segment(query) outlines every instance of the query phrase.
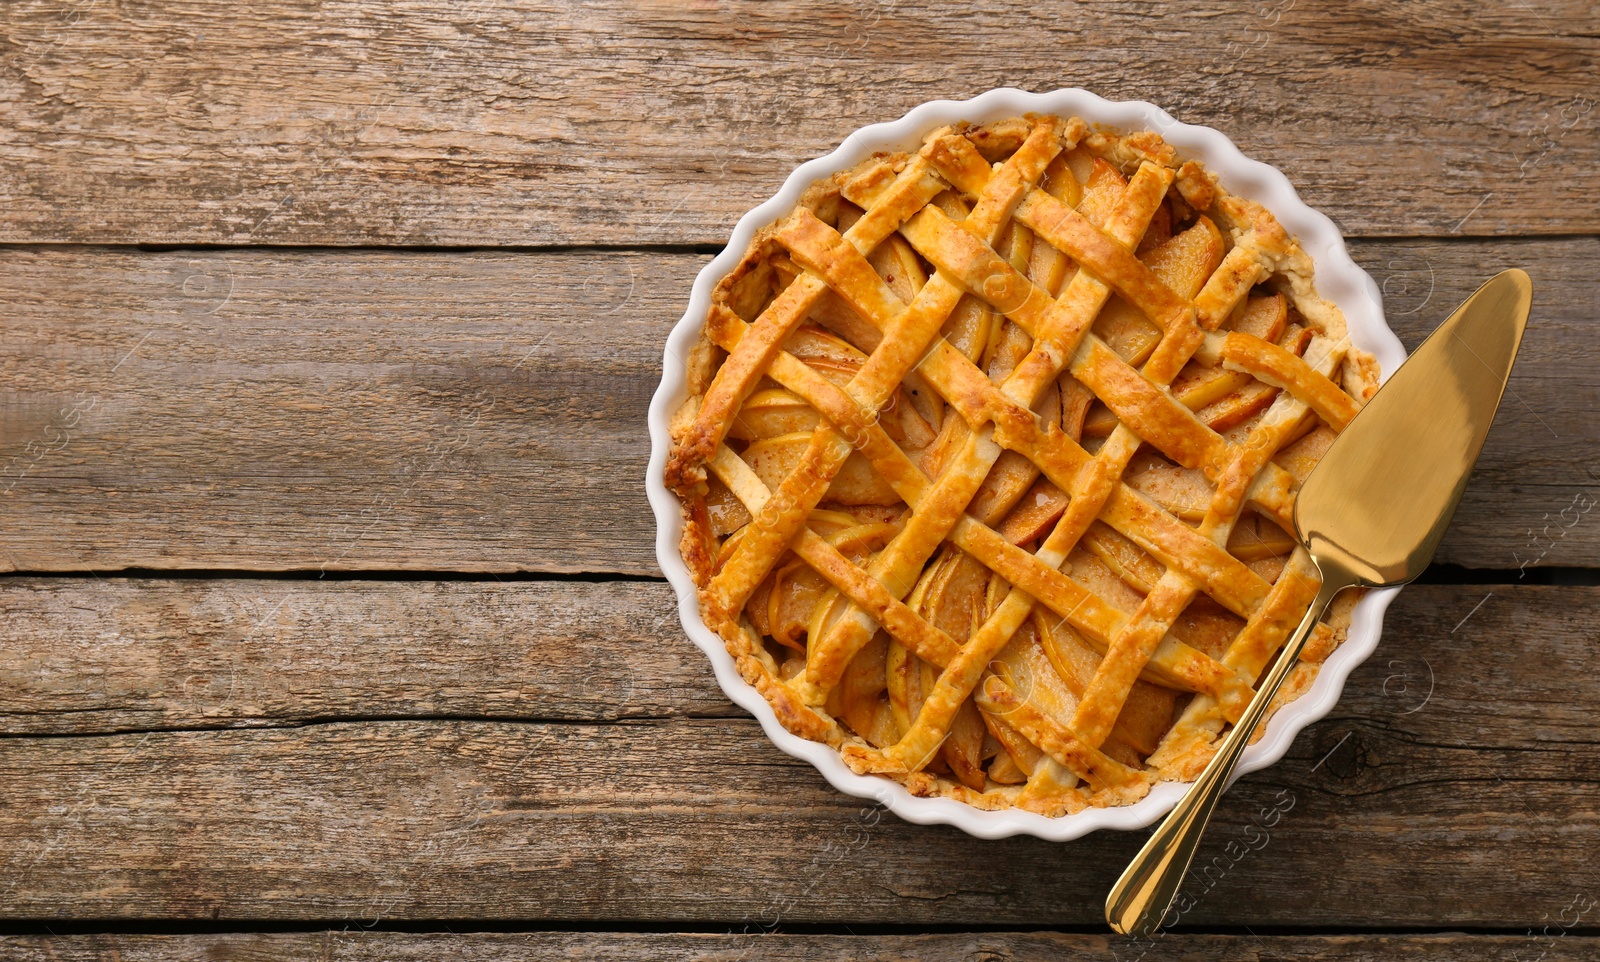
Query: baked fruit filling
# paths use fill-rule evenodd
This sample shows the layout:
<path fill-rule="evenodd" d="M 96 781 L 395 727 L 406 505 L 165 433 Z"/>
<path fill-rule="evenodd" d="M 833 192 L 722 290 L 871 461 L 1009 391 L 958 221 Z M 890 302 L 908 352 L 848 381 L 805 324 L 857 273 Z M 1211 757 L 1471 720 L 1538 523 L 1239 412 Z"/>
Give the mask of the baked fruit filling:
<path fill-rule="evenodd" d="M 1152 133 L 1092 129 L 1080 120 L 1033 116 L 931 132 L 917 153 L 881 154 L 810 189 L 790 216 L 759 233 L 736 268 L 716 288 L 702 339 L 686 363 L 690 396 L 675 418 L 667 481 L 684 502 L 683 556 L 699 586 L 701 612 L 790 731 L 835 746 L 853 769 L 898 779 L 917 794 L 951 796 L 985 808 L 1017 806 L 1051 815 L 1137 801 L 1157 779 L 1193 779 L 1316 593 L 1317 572 L 1291 535 L 1295 490 L 1377 385 L 1372 361 L 1351 349 L 1339 310 L 1316 294 L 1310 259 L 1262 206 L 1234 196 Z M 1342 635 L 1353 599 L 1345 599 L 1322 624 L 1278 702 L 1301 694 Z"/>

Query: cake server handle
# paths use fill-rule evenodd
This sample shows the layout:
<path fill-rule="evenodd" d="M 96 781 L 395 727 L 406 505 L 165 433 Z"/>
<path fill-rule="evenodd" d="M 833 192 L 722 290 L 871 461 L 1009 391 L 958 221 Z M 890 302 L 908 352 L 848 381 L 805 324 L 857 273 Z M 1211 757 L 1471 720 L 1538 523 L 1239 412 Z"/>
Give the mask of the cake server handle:
<path fill-rule="evenodd" d="M 1279 654 L 1271 671 L 1204 771 L 1135 857 L 1111 891 L 1106 902 L 1106 919 L 1114 930 L 1125 935 L 1147 935 L 1155 931 L 1181 887 L 1216 805 L 1230 784 L 1232 774 L 1253 733 L 1302 650 L 1315 625 L 1335 595 L 1356 582 L 1342 578 L 1325 579 L 1312 605 Z"/>

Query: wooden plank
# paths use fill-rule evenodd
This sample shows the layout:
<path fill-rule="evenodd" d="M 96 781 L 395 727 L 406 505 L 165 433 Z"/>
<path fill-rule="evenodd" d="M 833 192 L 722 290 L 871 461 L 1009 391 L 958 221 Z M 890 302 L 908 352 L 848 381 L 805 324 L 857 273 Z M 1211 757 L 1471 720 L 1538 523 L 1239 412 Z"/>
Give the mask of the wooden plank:
<path fill-rule="evenodd" d="M 287 724 L 356 719 L 457 717 L 563 722 L 742 714 L 715 685 L 703 654 L 685 641 L 674 594 L 664 582 L 417 582 L 55 578 L 0 581 L 0 736 Z"/>
<path fill-rule="evenodd" d="M 1118 6 L 1045 15 L 1031 0 L 985 0 L 980 11 L 883 3 L 856 9 L 815 1 L 739 5 L 504 3 L 287 2 L 271 7 L 172 0 L 132 13 L 115 4 L 10 3 L 0 33 L 0 103 L 5 104 L 0 145 L 0 240 L 24 242 L 519 245 L 722 243 L 736 217 L 772 193 L 796 164 L 829 151 L 861 125 L 895 119 L 923 100 L 967 97 L 1000 85 L 1042 90 L 1077 82 L 1111 98 L 1156 101 L 1184 121 L 1220 127 L 1253 156 L 1282 168 L 1309 199 L 1356 235 L 1592 233 L 1600 224 L 1587 184 L 1600 155 L 1595 98 L 1597 12 L 1583 0 L 1485 9 L 1453 0 L 1362 8 L 1230 2 L 1187 11 Z"/>
<path fill-rule="evenodd" d="M 0 271 L 14 312 L 0 356 L 4 480 L 0 527 L 11 533 L 0 553 L 16 569 L 192 568 L 608 571 L 654 573 L 642 482 L 648 447 L 644 414 L 659 374 L 662 343 L 701 258 L 652 254 L 436 254 L 279 252 L 162 253 L 26 249 L 9 252 Z"/>
<path fill-rule="evenodd" d="M 427 962 L 444 957 L 482 962 L 588 959 L 605 962 L 646 958 L 663 962 L 758 959 L 774 962 L 910 962 L 994 962 L 1096 959 L 1127 961 L 1143 957 L 1197 961 L 1260 962 L 1293 958 L 1313 958 L 1330 962 L 1423 962 L 1427 960 L 1482 960 L 1486 962 L 1522 962 L 1535 956 L 1554 962 L 1592 958 L 1599 949 L 1593 937 L 1568 933 L 1552 924 L 1549 936 L 1537 930 L 1525 935 L 1340 935 L 1334 936 L 1166 935 L 1148 945 L 1103 935 L 1005 932 L 852 936 L 752 932 L 688 934 L 547 932 L 522 933 L 429 933 L 345 931 L 177 935 L 113 935 L 0 937 L 0 952 L 16 962 L 70 962 L 115 959 L 125 962 L 214 962 L 221 958 L 236 962 Z"/>
<path fill-rule="evenodd" d="M 655 573 L 653 521 L 643 496 L 646 408 L 661 368 L 661 348 L 705 256 L 656 252 L 137 251 L 112 248 L 20 248 L 0 256 L 0 296 L 10 313 L 0 368 L 0 568 L 37 571 L 122 569 L 427 570 Z M 1440 557 L 1446 562 L 1488 568 L 1600 564 L 1600 524 L 1573 505 L 1597 492 L 1600 386 L 1590 334 L 1595 308 L 1592 274 L 1600 239 L 1504 242 L 1383 241 L 1355 244 L 1355 254 L 1389 292 L 1393 326 L 1413 345 L 1483 278 L 1510 263 L 1524 264 L 1536 275 L 1537 306 L 1507 402 Z"/>
<path fill-rule="evenodd" d="M 86 734 L 359 720 L 444 718 L 512 721 L 592 722 L 744 715 L 717 689 L 703 655 L 685 639 L 673 590 L 663 582 L 566 582 L 63 578 L 7 577 L 0 584 L 0 736 Z M 1384 652 L 1402 667 L 1378 670 L 1397 706 L 1405 670 L 1426 674 L 1414 653 L 1440 647 L 1457 664 L 1447 672 L 1481 671 L 1519 685 L 1495 699 L 1507 706 L 1483 720 L 1471 699 L 1433 702 L 1428 718 L 1480 734 L 1485 743 L 1533 746 L 1542 738 L 1580 739 L 1586 709 L 1600 685 L 1576 672 L 1551 678 L 1551 670 L 1576 665 L 1590 612 L 1579 602 L 1597 588 L 1426 585 L 1407 588 L 1388 616 Z M 1526 663 L 1528 633 L 1549 636 L 1553 662 Z"/>
<path fill-rule="evenodd" d="M 813 769 L 779 754 L 748 718 L 668 716 L 620 722 L 368 719 L 297 727 L 0 737 L 0 836 L 14 841 L 0 856 L 0 915 L 10 918 L 396 920 L 402 919 L 691 920 L 717 927 L 785 923 L 1098 925 L 1103 894 L 1143 836 L 1103 832 L 1065 846 L 1024 838 L 985 843 L 947 828 L 914 826 L 831 789 Z M 1241 781 L 1210 832 L 1186 921 L 1198 925 L 1522 928 L 1547 924 L 1578 894 L 1600 891 L 1600 789 L 1590 776 L 1600 756 L 1591 721 L 1600 685 L 1590 669 L 1596 588 L 1418 586 L 1396 602 L 1382 653 L 1354 673 L 1336 713 L 1302 734 L 1283 763 Z M 145 607 L 169 611 L 179 625 L 186 606 L 159 599 L 256 588 L 191 580 L 108 587 L 83 599 L 99 613 L 65 614 L 54 583 L 13 579 L 6 591 L 38 596 L 41 618 L 65 618 L 69 636 L 152 624 Z M 260 696 L 290 726 L 306 705 L 381 706 L 389 689 L 408 712 L 420 664 L 440 678 L 480 657 L 416 639 L 425 656 L 395 650 L 359 691 L 332 671 L 334 695 Z M 358 624 L 362 610 L 390 611 L 359 596 L 389 597 L 409 586 L 364 582 L 306 595 L 346 614 L 303 615 L 307 631 L 268 631 L 249 640 L 261 663 L 239 679 L 249 684 L 302 653 L 316 625 Z M 167 685 L 166 720 L 186 725 L 218 702 L 212 685 L 173 686 L 191 653 L 229 640 L 200 621 L 193 636 L 150 640 L 161 655 L 127 658 L 149 685 Z M 665 612 L 671 597 L 662 585 L 569 585 L 571 610 Z M 64 716 L 83 706 L 92 731 L 99 693 L 40 692 L 23 661 L 0 677 L 7 688 Z M 593 712 L 589 692 L 541 682 L 532 663 L 498 681 L 543 691 L 547 717 Z M 639 641 L 600 629 L 599 687 L 619 688 Z M 65 660 L 60 642 L 12 627 L 2 647 L 24 646 L 41 676 Z M 370 665 L 386 656 L 369 632 L 327 638 L 326 649 Z M 473 711 L 486 699 L 447 690 L 423 708 Z M 444 622 L 474 601 L 424 594 Z M 703 681 L 684 679 L 685 705 L 715 696 Z M 699 657 L 675 631 L 656 644 Z M 519 653 L 527 637 L 489 639 Z M 81 674 L 94 679 L 107 655 Z"/>
<path fill-rule="evenodd" d="M 1520 240 L 1481 244 L 1452 242 L 1352 244 L 1352 256 L 1381 285 L 1388 323 L 1409 349 L 1414 349 L 1457 305 L 1490 276 L 1509 267 L 1524 267 L 1534 279 L 1535 299 L 1523 345 L 1491 433 L 1438 556 L 1439 562 L 1503 570 L 1555 566 L 1595 566 L 1600 558 L 1600 515 L 1591 508 L 1600 501 L 1600 430 L 1590 412 L 1600 410 L 1600 377 L 1593 375 L 1600 353 L 1587 346 L 1598 303 L 1592 285 L 1585 289 L 1579 278 L 1593 270 L 1580 265 L 1600 257 L 1600 238 L 1582 238 L 1554 245 Z"/>

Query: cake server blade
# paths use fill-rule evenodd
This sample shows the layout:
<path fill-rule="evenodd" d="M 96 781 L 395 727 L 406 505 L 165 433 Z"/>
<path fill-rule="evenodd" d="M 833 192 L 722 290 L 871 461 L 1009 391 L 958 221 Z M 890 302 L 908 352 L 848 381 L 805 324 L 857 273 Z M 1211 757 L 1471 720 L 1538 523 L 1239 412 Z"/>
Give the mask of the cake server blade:
<path fill-rule="evenodd" d="M 1531 302 L 1532 281 L 1524 271 L 1508 270 L 1491 279 L 1472 295 L 1401 365 L 1331 446 L 1296 496 L 1296 533 L 1323 578 L 1315 600 L 1209 765 L 1127 868 L 1108 896 L 1105 915 L 1112 928 L 1123 934 L 1146 934 L 1157 928 L 1178 891 L 1209 820 L 1244 749 L 1325 608 L 1337 593 L 1351 586 L 1396 586 L 1416 578 L 1429 564 L 1460 499 L 1501 400 L 1520 344 Z"/>

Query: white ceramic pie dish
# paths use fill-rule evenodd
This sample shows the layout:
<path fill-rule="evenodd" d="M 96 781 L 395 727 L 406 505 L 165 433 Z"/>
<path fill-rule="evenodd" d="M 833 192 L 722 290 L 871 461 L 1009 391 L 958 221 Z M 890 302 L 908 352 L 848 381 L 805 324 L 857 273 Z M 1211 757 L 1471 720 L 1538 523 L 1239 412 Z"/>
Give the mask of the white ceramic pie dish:
<path fill-rule="evenodd" d="M 702 622 L 692 578 L 678 551 L 683 522 L 678 501 L 661 480 L 670 448 L 669 421 L 687 395 L 684 362 L 701 331 L 714 286 L 739 262 L 755 232 L 787 215 L 810 184 L 855 165 L 879 150 L 916 150 L 924 134 L 940 126 L 961 121 L 984 122 L 1030 113 L 1072 116 L 1126 130 L 1155 130 L 1184 157 L 1201 161 L 1230 192 L 1263 204 L 1314 260 L 1316 289 L 1344 312 L 1352 344 L 1376 358 L 1383 379 L 1403 361 L 1407 353 L 1385 322 L 1378 285 L 1351 260 L 1336 225 L 1301 201 L 1287 178 L 1275 168 L 1245 157 L 1229 139 L 1214 129 L 1180 123 L 1155 105 L 1139 101 L 1112 102 L 1079 88 L 1039 93 L 997 88 L 968 101 L 936 101 L 923 104 L 898 121 L 871 125 L 852 133 L 836 151 L 796 167 L 775 195 L 740 218 L 725 249 L 697 275 L 686 311 L 666 341 L 663 377 L 650 406 L 648 418 L 652 447 L 645 487 L 657 521 L 656 557 L 677 595 L 681 619 L 688 636 L 709 658 L 720 686 L 734 702 L 753 714 L 778 748 L 815 766 L 832 786 L 847 794 L 876 800 L 903 819 L 920 824 L 949 824 L 982 839 L 1024 834 L 1061 842 L 1101 828 L 1134 829 L 1154 823 L 1174 806 L 1188 785 L 1169 782 L 1158 783 L 1138 804 L 1116 808 L 1091 808 L 1056 819 L 1021 810 L 984 811 L 948 798 L 917 798 L 896 781 L 851 771 L 834 748 L 792 734 L 781 726 L 768 702 L 743 679 L 721 639 Z M 1310 690 L 1275 713 L 1259 741 L 1246 750 L 1234 777 L 1264 768 L 1282 758 L 1298 731 L 1331 711 L 1350 672 L 1376 649 L 1385 610 L 1399 589 L 1370 591 L 1355 608 L 1346 641 L 1326 660 Z"/>

